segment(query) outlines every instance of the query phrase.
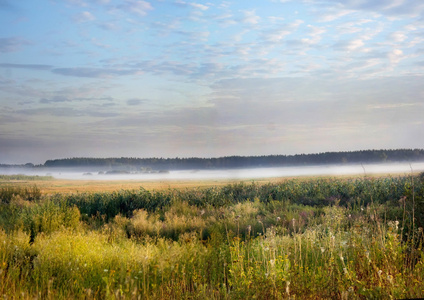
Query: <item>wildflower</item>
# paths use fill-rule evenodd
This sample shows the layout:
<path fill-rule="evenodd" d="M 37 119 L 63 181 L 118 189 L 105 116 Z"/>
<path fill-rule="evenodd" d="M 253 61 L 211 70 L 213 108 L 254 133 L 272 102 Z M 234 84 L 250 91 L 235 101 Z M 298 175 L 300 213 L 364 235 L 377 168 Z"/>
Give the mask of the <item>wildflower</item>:
<path fill-rule="evenodd" d="M 106 273 L 107 271 L 108 273 L 108 269 L 107 269 L 102 270 Z"/>
<path fill-rule="evenodd" d="M 322 247 L 320 248 L 322 253 L 324 253 L 325 249 L 326 248 Z"/>
<path fill-rule="evenodd" d="M 354 289 L 351 285 L 348 290 L 349 293 L 351 293 L 355 290 Z"/>

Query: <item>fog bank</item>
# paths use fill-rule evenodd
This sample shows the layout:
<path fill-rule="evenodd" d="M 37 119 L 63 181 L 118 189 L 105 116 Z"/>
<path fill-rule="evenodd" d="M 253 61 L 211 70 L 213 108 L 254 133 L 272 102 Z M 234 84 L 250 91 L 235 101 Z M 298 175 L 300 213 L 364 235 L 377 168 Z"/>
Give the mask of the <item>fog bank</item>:
<path fill-rule="evenodd" d="M 139 173 L 117 174 L 103 174 L 94 168 L 86 170 L 46 168 L 36 169 L 28 169 L 22 168 L 16 169 L 10 168 L 4 168 L 0 169 L 0 174 L 10 175 L 15 174 L 35 175 L 44 176 L 48 175 L 58 179 L 83 180 L 196 180 L 231 179 L 260 179 L 278 177 L 313 176 L 362 175 L 369 175 L 382 173 L 389 174 L 407 174 L 424 171 L 424 162 L 416 162 L 412 163 L 369 164 L 342 165 L 308 166 L 301 166 L 266 168 L 253 168 L 218 170 L 188 170 L 172 171 L 165 173 Z"/>

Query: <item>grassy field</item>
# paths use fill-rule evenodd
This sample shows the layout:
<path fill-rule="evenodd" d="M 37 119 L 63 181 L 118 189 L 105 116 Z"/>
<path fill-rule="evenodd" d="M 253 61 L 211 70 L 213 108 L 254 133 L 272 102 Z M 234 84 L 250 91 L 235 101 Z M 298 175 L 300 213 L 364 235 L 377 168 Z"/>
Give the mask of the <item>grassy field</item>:
<path fill-rule="evenodd" d="M 217 179 L 195 180 L 72 180 L 56 179 L 50 176 L 36 176 L 14 175 L 0 175 L 0 188 L 6 186 L 28 187 L 33 186 L 37 186 L 41 193 L 45 195 L 59 193 L 102 192 L 112 192 L 122 190 L 129 190 L 142 188 L 151 191 L 169 189 L 203 188 L 214 187 L 221 187 L 229 184 L 240 183 L 249 183 L 254 182 L 259 184 L 274 183 L 278 183 L 287 180 L 297 179 L 332 178 L 329 176 L 311 176 L 263 178 L 260 179 L 254 178 L 239 180 L 241 179 Z M 405 174 L 373 174 L 371 178 L 377 178 L 393 176 L 402 176 Z M 351 176 L 353 175 L 336 176 L 339 180 L 357 178 L 363 178 L 363 175 Z"/>
<path fill-rule="evenodd" d="M 383 299 L 424 297 L 424 264 L 422 252 L 424 217 L 424 175 L 390 177 L 294 178 L 260 181 L 238 181 L 112 182 L 69 181 L 4 178 L 0 180 L 0 294 L 5 298 L 30 299 L 310 299 Z"/>
<path fill-rule="evenodd" d="M 10 185 L 24 187 L 33 186 L 37 186 L 43 194 L 87 192 L 110 192 L 124 190 L 138 189 L 141 187 L 147 190 L 182 189 L 191 188 L 204 188 L 218 186 L 222 186 L 234 183 L 249 183 L 253 181 L 259 183 L 279 182 L 283 180 L 294 179 L 292 178 L 284 178 L 248 179 L 241 180 L 237 179 L 230 180 L 226 179 L 192 180 L 71 180 L 55 179 L 49 176 L 36 177 L 32 176 L 27 177 L 22 175 L 18 177 L 4 175 L 0 177 L 0 187 Z"/>

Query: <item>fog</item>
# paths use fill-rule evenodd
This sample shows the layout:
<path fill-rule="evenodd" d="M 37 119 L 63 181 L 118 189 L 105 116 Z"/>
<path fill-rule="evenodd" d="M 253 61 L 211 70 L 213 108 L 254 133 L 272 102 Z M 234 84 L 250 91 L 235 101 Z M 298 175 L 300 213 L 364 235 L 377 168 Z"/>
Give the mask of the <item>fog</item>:
<path fill-rule="evenodd" d="M 278 177 L 319 176 L 358 175 L 369 175 L 383 173 L 392 174 L 394 175 L 415 173 L 424 171 L 424 162 L 416 162 L 412 163 L 404 163 L 349 165 L 302 166 L 278 167 L 237 169 L 221 170 L 182 170 L 170 171 L 166 173 L 140 173 L 118 174 L 99 174 L 99 169 L 58 169 L 54 168 L 26 169 L 22 168 L 10 169 L 6 168 L 0 169 L 0 174 L 10 175 L 15 174 L 36 175 L 43 176 L 47 175 L 52 176 L 57 179 L 84 180 L 184 180 L 202 180 L 225 179 L 260 179 Z"/>

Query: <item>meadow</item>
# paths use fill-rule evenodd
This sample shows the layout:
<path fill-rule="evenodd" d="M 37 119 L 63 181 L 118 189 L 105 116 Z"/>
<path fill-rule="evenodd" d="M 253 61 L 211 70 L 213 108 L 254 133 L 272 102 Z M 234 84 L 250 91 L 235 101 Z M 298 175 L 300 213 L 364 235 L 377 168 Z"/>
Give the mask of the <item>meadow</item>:
<path fill-rule="evenodd" d="M 170 186 L 157 189 L 134 188 L 102 192 L 93 190 L 77 192 L 56 192 L 38 187 L 38 181 L 24 178 L 0 178 L 0 295 L 7 299 L 273 299 L 396 299 L 424 297 L 424 264 L 422 252 L 424 217 L 424 174 L 392 177 L 326 177 L 283 179 L 266 182 L 237 182 L 176 187 Z M 46 178 L 43 182 L 54 184 L 53 180 Z"/>

